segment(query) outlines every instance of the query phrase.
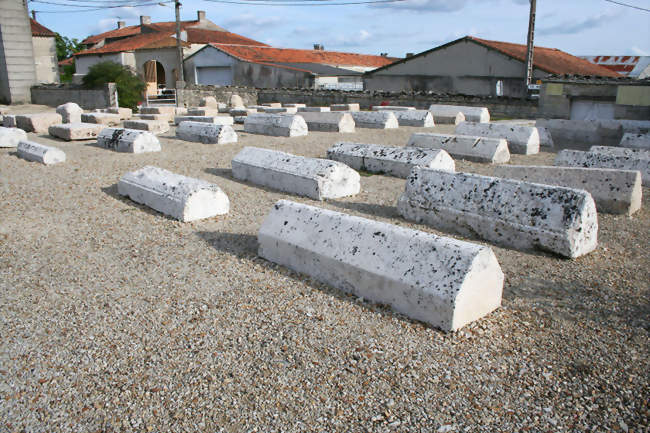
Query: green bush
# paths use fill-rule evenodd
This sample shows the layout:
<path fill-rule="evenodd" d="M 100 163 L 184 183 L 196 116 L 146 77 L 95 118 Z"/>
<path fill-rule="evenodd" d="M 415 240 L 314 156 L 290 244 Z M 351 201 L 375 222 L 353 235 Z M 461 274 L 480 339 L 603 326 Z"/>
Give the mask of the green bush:
<path fill-rule="evenodd" d="M 118 95 L 119 106 L 135 109 L 143 97 L 143 93 L 146 88 L 144 81 L 130 68 L 114 62 L 101 62 L 90 67 L 88 72 L 83 78 L 83 83 L 86 88 L 93 89 L 101 88 L 107 83 L 112 82 L 116 84 Z"/>

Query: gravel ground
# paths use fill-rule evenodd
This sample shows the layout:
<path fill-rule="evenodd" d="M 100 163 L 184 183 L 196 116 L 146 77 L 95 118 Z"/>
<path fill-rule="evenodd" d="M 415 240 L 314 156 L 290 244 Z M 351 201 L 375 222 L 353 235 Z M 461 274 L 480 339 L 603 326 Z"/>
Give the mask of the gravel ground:
<path fill-rule="evenodd" d="M 431 228 L 399 219 L 394 207 L 405 180 L 376 175 L 362 177 L 362 192 L 354 197 L 320 203 L 239 182 L 230 177 L 230 159 L 246 144 L 323 157 L 328 146 L 339 140 L 401 145 L 420 127 L 386 131 L 360 130 L 355 134 L 311 133 L 307 138 L 276 138 L 240 133 L 240 143 L 220 146 L 173 140 L 173 130 L 161 136 L 164 151 L 154 154 L 122 154 L 92 146 L 92 142 L 64 142 L 29 133 L 32 139 L 61 148 L 69 157 L 65 164 L 49 167 L 20 160 L 12 149 L 0 149 L 0 432 L 191 432 L 250 432 L 355 431 L 470 432 L 650 431 L 649 387 L 650 263 L 647 253 L 650 231 L 649 188 L 644 188 L 644 208 L 632 217 L 600 214 L 599 249 L 576 260 L 493 247 L 506 276 L 502 308 L 456 333 L 447 334 L 257 258 L 255 234 L 274 201 L 284 198 L 439 234 Z M 230 214 L 192 223 L 181 223 L 118 196 L 115 185 L 121 174 L 149 164 L 216 183 L 230 196 Z M 535 156 L 513 156 L 512 164 L 551 164 L 555 155 L 545 152 Z M 490 165 L 457 161 L 457 169 L 490 175 Z M 21 106 L 18 111 L 38 111 L 39 107 Z M 449 132 L 452 127 L 440 126 L 434 130 Z"/>

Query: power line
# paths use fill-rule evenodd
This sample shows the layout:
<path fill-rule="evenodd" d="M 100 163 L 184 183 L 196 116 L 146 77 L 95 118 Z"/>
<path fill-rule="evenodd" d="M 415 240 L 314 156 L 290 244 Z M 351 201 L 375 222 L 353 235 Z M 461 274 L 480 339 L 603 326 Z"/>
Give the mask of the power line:
<path fill-rule="evenodd" d="M 270 6 L 328 6 L 351 5 L 368 4 L 391 3 L 407 1 L 408 0 L 378 0 L 356 1 L 335 2 L 331 2 L 327 0 L 309 0 L 310 2 L 305 1 L 304 3 L 293 2 L 285 3 L 280 3 L 281 0 L 257 0 L 244 0 L 240 1 L 232 0 L 203 0 L 209 2 L 231 4 L 261 5 Z"/>
<path fill-rule="evenodd" d="M 60 4 L 46 1 L 38 0 L 30 0 L 30 2 L 49 4 L 60 6 L 67 6 L 88 7 L 88 9 L 70 10 L 60 10 L 56 11 L 42 10 L 34 10 L 34 12 L 41 13 L 67 13 L 88 12 L 109 9 L 115 8 L 130 7 L 149 6 L 153 5 L 157 5 L 161 3 L 173 3 L 173 1 L 165 1 L 152 3 L 126 4 L 118 6 L 101 6 L 95 7 L 91 6 L 71 5 Z"/>
<path fill-rule="evenodd" d="M 620 2 L 613 0 L 603 0 L 614 4 L 615 4 L 631 8 L 647 12 L 650 12 L 650 9 L 640 7 L 633 5 Z"/>

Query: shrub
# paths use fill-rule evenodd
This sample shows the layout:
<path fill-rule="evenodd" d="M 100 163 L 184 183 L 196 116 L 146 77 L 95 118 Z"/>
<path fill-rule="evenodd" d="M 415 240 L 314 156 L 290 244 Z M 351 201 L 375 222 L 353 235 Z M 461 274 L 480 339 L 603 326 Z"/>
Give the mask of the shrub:
<path fill-rule="evenodd" d="M 107 83 L 112 82 L 116 84 L 118 95 L 119 106 L 133 109 L 137 108 L 137 104 L 142 100 L 143 93 L 146 87 L 144 81 L 129 67 L 113 62 L 101 62 L 90 67 L 88 72 L 83 78 L 83 83 L 86 88 L 94 89 L 103 87 Z"/>

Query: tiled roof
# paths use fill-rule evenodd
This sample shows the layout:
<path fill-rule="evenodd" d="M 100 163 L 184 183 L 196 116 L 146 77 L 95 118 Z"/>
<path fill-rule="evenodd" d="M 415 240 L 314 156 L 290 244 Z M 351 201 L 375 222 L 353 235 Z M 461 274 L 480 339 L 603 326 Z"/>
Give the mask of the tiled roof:
<path fill-rule="evenodd" d="M 395 59 L 380 56 L 317 50 L 290 49 L 253 46 L 214 44 L 212 46 L 227 53 L 228 54 L 241 60 L 257 63 L 313 63 L 342 66 L 380 67 L 392 63 Z"/>
<path fill-rule="evenodd" d="M 94 44 L 105 39 L 118 38 L 132 36 L 141 34 L 141 25 L 136 25 L 132 26 L 127 26 L 120 29 L 116 29 L 96 35 L 90 36 L 82 41 L 83 44 Z M 145 25 L 153 30 L 165 32 L 169 31 L 174 32 L 175 30 L 175 22 L 159 22 Z M 181 29 L 197 25 L 200 22 L 195 20 L 193 21 L 181 21 Z"/>
<path fill-rule="evenodd" d="M 33 19 L 30 18 L 30 21 L 32 36 L 49 37 L 54 37 L 57 35 L 56 34 L 44 26 Z"/>
<path fill-rule="evenodd" d="M 74 57 L 69 57 L 69 58 L 59 61 L 58 64 L 60 66 L 73 65 L 74 63 Z"/>
<path fill-rule="evenodd" d="M 232 44 L 258 46 L 268 46 L 267 44 L 247 38 L 243 36 L 225 31 L 219 31 L 194 28 L 189 28 L 186 30 L 187 34 L 187 41 L 191 43 L 200 44 L 214 43 L 219 44 Z"/>
<path fill-rule="evenodd" d="M 147 49 L 171 47 L 176 47 L 176 39 L 167 33 L 156 33 L 146 33 L 119 40 L 105 45 L 101 47 L 81 51 L 75 54 L 76 56 L 112 53 L 127 51 L 131 51 L 139 49 Z M 184 47 L 188 45 L 186 42 L 183 42 Z"/>
<path fill-rule="evenodd" d="M 580 56 L 580 57 L 593 63 L 611 70 L 625 76 L 638 76 L 644 68 L 645 69 L 650 63 L 650 57 L 644 56 L 619 56 L 599 55 L 597 56 Z"/>
<path fill-rule="evenodd" d="M 534 66 L 547 72 L 555 74 L 569 74 L 603 76 L 616 77 L 620 74 L 595 64 L 557 49 L 541 47 L 534 47 Z M 468 39 L 495 50 L 521 61 L 526 62 L 527 45 L 487 40 L 473 37 L 466 37 Z"/>

